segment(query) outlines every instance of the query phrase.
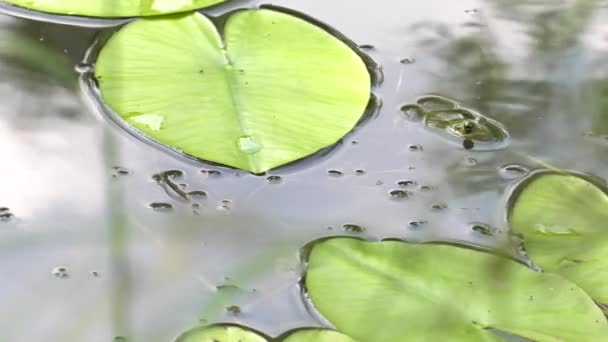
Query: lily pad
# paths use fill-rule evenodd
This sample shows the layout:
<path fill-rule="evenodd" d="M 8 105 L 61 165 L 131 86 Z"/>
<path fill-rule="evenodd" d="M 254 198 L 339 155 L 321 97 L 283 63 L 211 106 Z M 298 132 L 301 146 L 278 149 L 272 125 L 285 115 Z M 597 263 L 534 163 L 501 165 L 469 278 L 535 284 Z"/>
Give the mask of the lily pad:
<path fill-rule="evenodd" d="M 599 341 L 608 336 L 608 325 L 601 311 L 582 289 L 558 275 L 538 273 L 513 260 L 470 249 L 438 244 L 412 244 L 396 241 L 373 243 L 347 238 L 337 238 L 315 243 L 310 250 L 305 285 L 314 307 L 339 330 L 361 341 L 503 341 L 493 330 L 537 341 Z"/>
<path fill-rule="evenodd" d="M 263 336 L 263 334 L 244 327 L 232 324 L 217 324 L 204 327 L 195 328 L 184 333 L 177 338 L 175 342 L 268 342 L 272 341 L 293 342 L 357 342 L 346 335 L 339 332 L 327 329 L 311 328 L 298 329 L 287 333 L 277 339 Z"/>
<path fill-rule="evenodd" d="M 269 339 L 254 331 L 236 325 L 226 324 L 220 324 L 203 327 L 195 328 L 184 333 L 177 338 L 175 342 L 268 342 Z"/>
<path fill-rule="evenodd" d="M 195 158 L 260 173 L 305 157 L 334 144 L 355 127 L 365 111 L 370 98 L 371 77 L 363 60 L 349 45 L 323 29 L 291 14 L 269 9 L 235 11 L 227 17 L 221 34 L 210 20 L 199 13 L 177 16 L 139 20 L 129 24 L 113 35 L 99 53 L 95 73 L 101 95 L 107 105 L 132 127 L 156 142 Z"/>
<path fill-rule="evenodd" d="M 576 174 L 548 171 L 534 173 L 528 178 L 522 181 L 509 200 L 508 221 L 512 232 L 522 235 L 529 258 L 543 270 L 557 273 L 571 280 L 587 291 L 597 302 L 608 303 L 608 193 L 602 184 L 584 176 Z"/>
<path fill-rule="evenodd" d="M 4 2 L 36 11 L 57 14 L 75 15 L 112 18 L 119 17 L 151 16 L 155 15 L 188 11 L 211 6 L 227 0 L 34 0 L 3 0 Z"/>
<path fill-rule="evenodd" d="M 285 342 L 357 342 L 349 337 L 339 332 L 331 330 L 323 329 L 301 329 L 290 333 L 284 338 L 279 338 L 280 341 Z"/>

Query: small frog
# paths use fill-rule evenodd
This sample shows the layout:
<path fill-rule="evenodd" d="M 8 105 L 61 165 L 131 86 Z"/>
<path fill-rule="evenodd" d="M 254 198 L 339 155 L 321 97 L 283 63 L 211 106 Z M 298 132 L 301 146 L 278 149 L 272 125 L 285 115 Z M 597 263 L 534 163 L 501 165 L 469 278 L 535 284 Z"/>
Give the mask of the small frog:
<path fill-rule="evenodd" d="M 449 138 L 453 141 L 460 143 L 464 140 L 468 139 L 474 141 L 477 150 L 493 150 L 502 148 L 509 144 L 509 135 L 503 125 L 498 122 L 470 109 L 462 107 L 454 101 L 440 96 L 432 95 L 417 98 L 416 104 L 404 106 L 402 109 L 411 120 L 424 122 L 425 126 Z"/>

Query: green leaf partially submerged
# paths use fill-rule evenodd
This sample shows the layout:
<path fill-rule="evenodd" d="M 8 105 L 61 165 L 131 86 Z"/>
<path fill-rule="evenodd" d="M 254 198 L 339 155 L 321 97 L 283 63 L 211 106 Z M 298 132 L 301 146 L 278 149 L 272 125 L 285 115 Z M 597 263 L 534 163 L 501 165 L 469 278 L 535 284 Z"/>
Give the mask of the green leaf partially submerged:
<path fill-rule="evenodd" d="M 364 113 L 369 101 L 371 81 L 365 63 L 349 46 L 321 28 L 295 16 L 272 10 L 240 10 L 229 16 L 224 27 L 223 38 L 210 20 L 198 13 L 168 18 L 142 19 L 127 25 L 112 37 L 100 52 L 95 73 L 104 102 L 132 126 L 154 140 L 193 157 L 259 173 L 305 157 L 336 143 L 355 126 Z"/>
<path fill-rule="evenodd" d="M 42 12 L 57 14 L 78 15 L 96 17 L 124 17 L 147 16 L 188 11 L 214 5 L 227 0 L 2 0 L 2 1 L 22 7 Z"/>
<path fill-rule="evenodd" d="M 571 280 L 584 289 L 598 302 L 608 303 L 608 196 L 604 187 L 576 174 L 549 172 L 541 172 L 533 175 L 521 183 L 509 201 L 508 221 L 511 229 L 514 233 L 522 235 L 527 253 L 532 261 L 546 271 L 557 273 Z"/>
<path fill-rule="evenodd" d="M 321 314 L 341 331 L 361 341 L 387 342 L 402 341 L 501 341 L 502 339 L 488 330 L 493 329 L 537 341 L 599 341 L 608 336 L 608 325 L 601 311 L 582 289 L 558 275 L 538 273 L 512 260 L 473 250 L 444 245 L 394 242 L 370 243 L 354 239 L 338 238 L 316 243 L 310 252 L 305 284 L 313 304 Z"/>

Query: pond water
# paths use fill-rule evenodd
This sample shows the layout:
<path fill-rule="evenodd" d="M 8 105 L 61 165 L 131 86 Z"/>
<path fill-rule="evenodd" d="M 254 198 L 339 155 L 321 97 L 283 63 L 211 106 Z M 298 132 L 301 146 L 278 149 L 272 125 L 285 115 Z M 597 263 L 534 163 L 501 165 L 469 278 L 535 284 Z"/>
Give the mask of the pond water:
<path fill-rule="evenodd" d="M 356 129 L 332 151 L 258 176 L 222 167 L 191 161 L 151 146 L 127 134 L 96 111 L 79 87 L 77 67 L 97 33 L 104 30 L 0 16 L 0 204 L 6 217 L 0 221 L 0 341 L 111 341 L 123 335 L 129 341 L 171 341 L 179 334 L 203 322 L 237 322 L 275 336 L 294 328 L 324 324 L 304 305 L 298 285 L 302 267 L 299 258 L 299 248 L 321 237 L 341 235 L 359 236 L 374 240 L 396 237 L 410 241 L 451 241 L 489 247 L 506 246 L 510 240 L 504 222 L 505 197 L 512 185 L 529 171 L 549 167 L 579 171 L 603 178 L 608 176 L 605 154 L 608 147 L 608 87 L 604 80 L 608 70 L 608 2 L 588 0 L 570 1 L 500 0 L 472 1 L 363 1 L 282 0 L 266 2 L 303 12 L 332 26 L 359 44 L 373 46 L 364 51 L 383 67 L 384 81 L 373 90 L 383 103 L 378 115 Z M 430 94 L 439 94 L 502 124 L 511 136 L 508 146 L 495 151 L 468 150 L 408 119 L 400 108 Z M 237 1 L 208 11 L 217 14 L 233 8 L 259 6 L 257 1 Z"/>

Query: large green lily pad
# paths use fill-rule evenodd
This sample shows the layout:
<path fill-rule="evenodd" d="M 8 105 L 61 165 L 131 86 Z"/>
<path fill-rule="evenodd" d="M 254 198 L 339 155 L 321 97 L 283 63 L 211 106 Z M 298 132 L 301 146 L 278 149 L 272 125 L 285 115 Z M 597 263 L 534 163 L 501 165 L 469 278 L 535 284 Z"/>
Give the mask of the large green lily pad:
<path fill-rule="evenodd" d="M 254 331 L 236 325 L 224 324 L 217 324 L 219 325 L 214 325 L 192 329 L 184 333 L 177 338 L 175 342 L 255 342 L 268 342 L 269 339 Z"/>
<path fill-rule="evenodd" d="M 491 329 L 537 341 L 599 341 L 608 336 L 608 325 L 601 311 L 581 288 L 558 275 L 539 273 L 509 259 L 469 249 L 437 244 L 411 244 L 395 241 L 372 243 L 346 238 L 336 238 L 314 244 L 310 252 L 305 284 L 313 304 L 321 314 L 341 331 L 361 341 L 387 342 L 402 341 L 503 341 Z"/>
<path fill-rule="evenodd" d="M 179 16 L 138 20 L 127 25 L 111 37 L 99 54 L 95 73 L 104 102 L 137 130 L 158 142 L 196 158 L 259 173 L 305 157 L 336 143 L 355 126 L 364 113 L 370 97 L 371 77 L 361 57 L 346 44 L 326 31 L 296 16 L 269 9 L 236 11 L 228 17 L 221 35 L 210 20 L 198 13 Z"/>
<path fill-rule="evenodd" d="M 546 271 L 557 273 L 571 280 L 587 291 L 597 301 L 608 304 L 608 195 L 604 186 L 580 175 L 568 173 L 549 172 L 536 173 L 521 183 L 509 200 L 508 219 L 511 230 L 515 233 L 522 235 L 527 253 L 532 261 Z"/>
<path fill-rule="evenodd" d="M 288 334 L 285 338 L 279 340 L 283 342 L 357 342 L 349 337 L 339 332 L 331 330 L 323 329 L 301 329 Z"/>
<path fill-rule="evenodd" d="M 188 331 L 179 336 L 175 342 L 267 342 L 275 340 L 285 342 L 357 342 L 342 333 L 332 330 L 315 328 L 300 329 L 289 332 L 277 339 L 266 337 L 261 334 L 249 329 L 235 325 L 229 324 L 219 324 L 209 326 L 196 328 Z"/>
<path fill-rule="evenodd" d="M 2 1 L 22 7 L 42 12 L 57 14 L 78 15 L 96 17 L 122 17 L 147 16 L 188 11 L 214 5 L 227 0 L 33 0 L 2 0 Z"/>

